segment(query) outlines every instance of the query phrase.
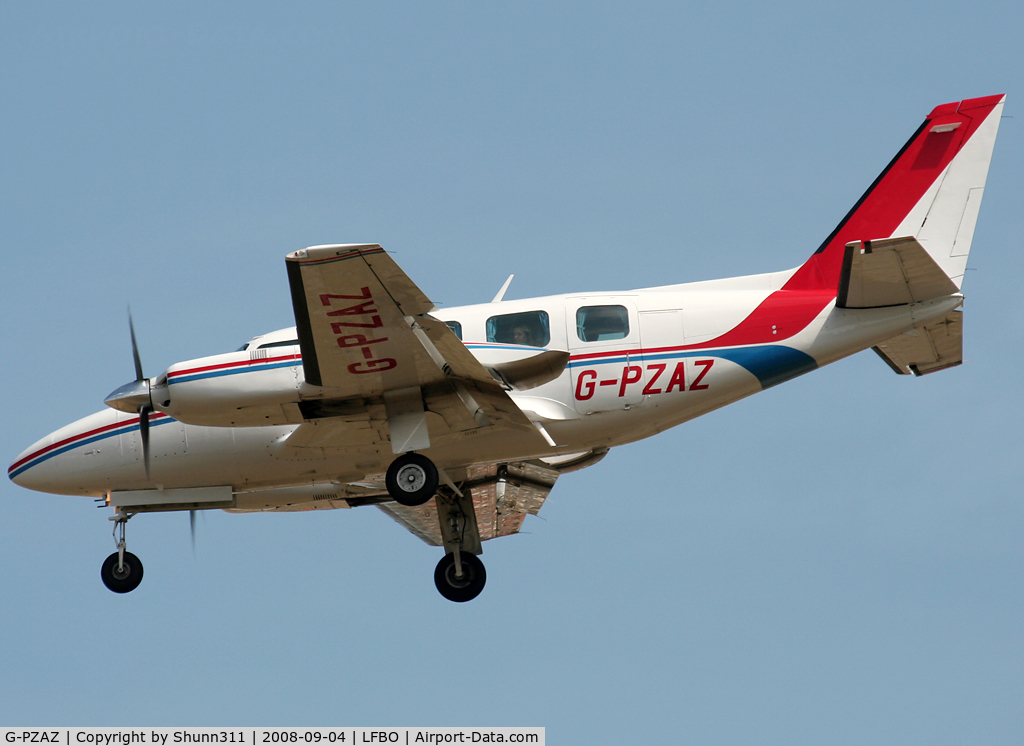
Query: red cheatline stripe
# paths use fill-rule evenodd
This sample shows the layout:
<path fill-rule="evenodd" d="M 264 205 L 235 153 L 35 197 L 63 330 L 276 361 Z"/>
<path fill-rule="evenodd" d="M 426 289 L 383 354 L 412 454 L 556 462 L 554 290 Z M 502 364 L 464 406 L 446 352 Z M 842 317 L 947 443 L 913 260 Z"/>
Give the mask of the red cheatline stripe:
<path fill-rule="evenodd" d="M 119 422 L 74 435 L 45 447 L 16 462 L 9 467 L 10 472 L 24 464 L 55 449 L 68 445 L 77 440 L 88 438 L 108 431 L 137 424 L 141 418 L 137 417 Z M 150 421 L 169 416 L 163 413 L 155 412 L 149 415 Z"/>
<path fill-rule="evenodd" d="M 645 352 L 650 352 L 649 350 L 639 349 L 632 349 L 630 350 L 619 350 L 606 352 L 592 353 L 577 355 L 572 355 L 570 359 L 574 361 L 590 359 L 596 359 L 604 357 L 619 357 L 629 355 L 634 355 L 638 356 Z M 687 349 L 684 347 L 680 347 L 672 349 Z"/>
<path fill-rule="evenodd" d="M 167 375 L 169 379 L 175 377 L 188 375 L 192 375 L 197 373 L 215 370 L 221 370 L 226 368 L 259 365 L 290 360 L 301 360 L 301 354 L 294 354 L 292 355 L 280 356 L 271 358 L 257 359 L 248 359 L 234 362 L 205 366 L 172 372 Z"/>

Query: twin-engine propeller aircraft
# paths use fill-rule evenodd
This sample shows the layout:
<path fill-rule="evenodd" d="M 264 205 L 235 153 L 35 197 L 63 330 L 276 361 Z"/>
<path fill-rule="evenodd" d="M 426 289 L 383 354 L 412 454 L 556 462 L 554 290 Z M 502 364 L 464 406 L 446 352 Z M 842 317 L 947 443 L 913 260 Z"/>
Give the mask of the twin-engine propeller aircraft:
<path fill-rule="evenodd" d="M 139 513 L 220 508 L 232 512 L 310 510 L 375 505 L 425 542 L 445 548 L 433 577 L 440 593 L 454 602 L 476 598 L 485 584 L 482 541 L 518 532 L 527 514 L 537 514 L 558 476 L 599 462 L 610 448 L 646 437 L 870 347 L 897 373 L 921 375 L 960 364 L 962 357 L 962 281 L 1005 97 L 993 96 L 937 106 L 812 257 L 798 268 L 776 273 L 619 292 L 580 293 L 513 301 L 503 300 L 507 282 L 491 303 L 439 310 L 378 244 L 315 246 L 286 256 L 296 327 L 258 336 L 235 352 L 178 363 L 154 378 L 145 378 L 132 333 L 136 380 L 109 394 L 107 409 L 68 425 L 29 447 L 9 468 L 10 479 L 33 490 L 101 498 L 112 508 L 116 549 L 101 566 L 106 587 L 123 594 L 139 586 L 144 566 L 125 546 L 125 523 Z"/>

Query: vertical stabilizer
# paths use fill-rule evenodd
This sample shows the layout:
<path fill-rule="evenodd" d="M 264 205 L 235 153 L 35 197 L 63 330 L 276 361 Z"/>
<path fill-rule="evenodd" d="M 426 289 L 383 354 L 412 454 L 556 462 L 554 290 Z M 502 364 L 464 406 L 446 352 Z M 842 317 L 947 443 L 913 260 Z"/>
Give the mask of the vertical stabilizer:
<path fill-rule="evenodd" d="M 803 331 L 833 301 L 838 307 L 864 308 L 911 303 L 954 294 L 960 289 L 1005 97 L 996 95 L 937 106 L 817 250 L 779 289 L 773 292 L 736 326 L 712 339 L 692 345 L 692 349 L 779 343 Z M 954 364 L 951 347 L 933 360 L 916 359 L 918 352 L 903 367 L 931 365 L 933 369 Z"/>
<path fill-rule="evenodd" d="M 847 243 L 903 236 L 915 237 L 939 266 L 957 285 L 961 284 L 1005 97 L 998 95 L 940 105 L 934 109 L 910 139 L 810 259 L 795 273 L 785 287 L 790 290 L 812 290 L 837 288 L 845 250 Z"/>

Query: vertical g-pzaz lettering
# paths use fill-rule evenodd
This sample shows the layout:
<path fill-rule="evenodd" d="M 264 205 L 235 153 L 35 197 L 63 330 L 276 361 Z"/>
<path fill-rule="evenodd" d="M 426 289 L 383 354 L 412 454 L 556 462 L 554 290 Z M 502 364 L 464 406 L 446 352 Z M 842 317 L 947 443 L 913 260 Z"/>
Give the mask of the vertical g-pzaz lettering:
<path fill-rule="evenodd" d="M 333 308 L 334 299 L 345 301 L 360 300 L 364 302 L 335 309 L 326 313 L 327 317 L 356 317 L 364 320 L 357 321 L 350 319 L 330 322 L 331 330 L 336 336 L 337 345 L 341 348 L 359 348 L 365 360 L 349 364 L 346 369 L 351 373 L 358 374 L 386 371 L 396 367 L 398 363 L 394 358 L 384 357 L 375 359 L 371 345 L 388 341 L 388 337 L 369 337 L 364 333 L 347 333 L 347 329 L 377 329 L 383 326 L 379 312 L 375 306 L 369 286 L 364 286 L 359 295 L 330 294 L 321 294 L 320 299 L 323 306 Z"/>

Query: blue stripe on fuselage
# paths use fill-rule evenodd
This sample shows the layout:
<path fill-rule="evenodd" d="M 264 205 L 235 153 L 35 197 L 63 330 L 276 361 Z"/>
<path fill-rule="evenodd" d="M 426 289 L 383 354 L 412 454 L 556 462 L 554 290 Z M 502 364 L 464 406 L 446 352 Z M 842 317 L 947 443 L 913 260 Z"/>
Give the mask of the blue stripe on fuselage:
<path fill-rule="evenodd" d="M 749 347 L 721 349 L 683 350 L 660 352 L 644 352 L 628 355 L 611 355 L 606 358 L 593 358 L 571 361 L 567 367 L 574 368 L 615 363 L 621 364 L 697 357 L 726 359 L 741 366 L 757 377 L 761 385 L 765 389 L 816 369 L 818 364 L 812 357 L 801 351 L 781 345 L 761 345 Z"/>

